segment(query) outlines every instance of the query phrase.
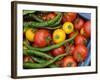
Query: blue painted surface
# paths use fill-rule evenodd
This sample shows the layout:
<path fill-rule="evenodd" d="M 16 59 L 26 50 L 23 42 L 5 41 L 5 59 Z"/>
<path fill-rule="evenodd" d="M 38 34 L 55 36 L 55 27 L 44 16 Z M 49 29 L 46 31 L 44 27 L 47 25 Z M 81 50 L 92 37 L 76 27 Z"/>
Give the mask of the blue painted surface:
<path fill-rule="evenodd" d="M 87 20 L 90 20 L 91 18 L 91 13 L 79 13 L 79 15 L 83 18 Z"/>

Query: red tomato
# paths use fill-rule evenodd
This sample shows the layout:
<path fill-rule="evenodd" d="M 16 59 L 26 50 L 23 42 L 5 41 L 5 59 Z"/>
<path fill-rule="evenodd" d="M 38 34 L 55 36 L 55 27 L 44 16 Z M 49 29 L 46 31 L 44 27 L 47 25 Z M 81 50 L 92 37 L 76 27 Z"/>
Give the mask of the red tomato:
<path fill-rule="evenodd" d="M 71 22 L 76 18 L 77 14 L 78 13 L 70 12 L 66 12 L 68 13 L 64 13 L 63 20 L 62 19 L 63 23 L 67 21 L 70 22 Z"/>
<path fill-rule="evenodd" d="M 87 38 L 89 38 L 91 34 L 91 22 L 89 21 L 87 21 L 83 26 L 82 30 L 83 28 L 83 32 L 80 33 L 82 34 Z"/>
<path fill-rule="evenodd" d="M 73 55 L 74 59 L 78 62 L 84 61 L 86 58 L 88 54 L 88 48 L 87 50 L 86 46 L 82 45 L 76 45 L 75 49 L 74 50 Z"/>
<path fill-rule="evenodd" d="M 41 30 L 37 30 L 34 37 L 34 44 L 38 47 L 44 47 L 46 46 L 50 43 L 51 39 L 51 35 L 49 31 L 45 29 L 39 29 Z"/>
<path fill-rule="evenodd" d="M 64 46 L 62 46 L 58 48 L 52 50 L 51 53 L 53 56 L 57 56 L 61 54 L 65 53 L 65 51 Z"/>
<path fill-rule="evenodd" d="M 43 17 L 44 20 L 48 20 L 53 19 L 56 15 L 56 14 L 52 12 L 53 13 L 50 13 L 44 16 Z"/>
<path fill-rule="evenodd" d="M 79 34 L 75 37 L 74 42 L 75 40 L 75 45 L 82 44 L 86 44 L 87 41 L 85 37 L 80 34 Z"/>
<path fill-rule="evenodd" d="M 62 66 L 65 67 L 76 67 L 77 65 L 77 64 L 73 57 L 71 56 L 67 56 L 63 59 L 63 63 Z"/>
<path fill-rule="evenodd" d="M 75 47 L 76 46 L 72 45 L 70 47 L 70 54 L 72 54 L 72 56 L 75 48 Z"/>
<path fill-rule="evenodd" d="M 76 32 L 72 32 L 69 34 L 69 38 L 71 38 L 75 33 Z"/>
<path fill-rule="evenodd" d="M 78 17 L 78 18 L 75 19 L 74 24 L 74 28 L 77 30 L 79 30 L 83 27 L 84 21 L 83 19 Z"/>

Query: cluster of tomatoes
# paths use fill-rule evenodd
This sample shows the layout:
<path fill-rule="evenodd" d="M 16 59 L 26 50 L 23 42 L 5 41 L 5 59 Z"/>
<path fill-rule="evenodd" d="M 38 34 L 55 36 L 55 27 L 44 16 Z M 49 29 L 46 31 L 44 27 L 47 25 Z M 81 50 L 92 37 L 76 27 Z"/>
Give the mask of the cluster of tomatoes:
<path fill-rule="evenodd" d="M 61 66 L 61 67 L 74 66 L 78 66 L 78 63 L 82 62 L 86 59 L 88 54 L 88 50 L 86 46 L 89 39 L 90 39 L 91 35 L 91 22 L 82 18 L 83 17 L 80 17 L 78 13 L 70 12 L 65 12 L 64 14 L 63 12 L 62 22 L 61 20 L 61 25 L 58 26 L 62 26 L 60 28 L 51 30 L 47 29 L 41 28 L 34 29 L 30 28 L 25 32 L 26 39 L 29 40 L 29 41 L 33 47 L 37 47 L 41 48 L 52 45 L 53 44 L 57 44 L 62 42 L 67 39 L 71 38 L 75 33 L 76 32 L 78 32 L 78 34 L 75 38 L 75 39 L 70 42 L 65 44 L 66 45 L 61 46 L 58 48 L 48 51 L 48 55 L 49 54 L 55 57 L 61 54 L 68 53 L 68 55 L 61 60 L 55 63 L 57 64 Z M 43 19 L 46 20 L 52 19 L 56 16 L 54 12 L 53 13 L 49 13 L 48 15 L 43 16 Z"/>

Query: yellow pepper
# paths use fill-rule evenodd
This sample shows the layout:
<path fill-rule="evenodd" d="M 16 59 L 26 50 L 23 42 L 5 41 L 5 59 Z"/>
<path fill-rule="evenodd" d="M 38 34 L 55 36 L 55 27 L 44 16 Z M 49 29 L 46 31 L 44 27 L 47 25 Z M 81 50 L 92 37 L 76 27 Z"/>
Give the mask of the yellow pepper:
<path fill-rule="evenodd" d="M 53 33 L 53 39 L 54 43 L 59 43 L 65 40 L 66 36 L 65 32 L 61 29 L 56 29 Z"/>
<path fill-rule="evenodd" d="M 70 22 L 66 22 L 62 25 L 64 26 L 62 27 L 66 34 L 71 34 L 69 33 L 73 32 L 74 28 L 74 25 Z"/>

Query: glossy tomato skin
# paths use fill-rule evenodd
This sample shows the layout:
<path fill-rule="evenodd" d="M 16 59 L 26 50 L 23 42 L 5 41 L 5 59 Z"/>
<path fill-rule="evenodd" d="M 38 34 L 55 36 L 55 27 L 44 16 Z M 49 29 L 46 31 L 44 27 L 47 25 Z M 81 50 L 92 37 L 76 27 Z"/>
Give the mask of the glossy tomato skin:
<path fill-rule="evenodd" d="M 76 33 L 74 31 L 69 34 L 69 38 L 70 38 Z"/>
<path fill-rule="evenodd" d="M 74 59 L 78 62 L 81 62 L 85 60 L 88 54 L 88 48 L 87 50 L 86 46 L 79 44 L 81 45 L 76 45 L 75 49 L 74 50 L 73 55 Z"/>
<path fill-rule="evenodd" d="M 83 27 L 84 21 L 83 19 L 78 17 L 79 18 L 76 18 L 74 22 L 74 26 L 75 30 L 81 31 L 79 30 Z"/>
<path fill-rule="evenodd" d="M 87 41 L 85 37 L 80 34 L 78 34 L 75 38 L 74 42 L 75 40 L 75 45 L 82 44 L 86 45 Z"/>
<path fill-rule="evenodd" d="M 73 55 L 75 47 L 75 45 L 71 45 L 70 48 L 70 54 Z"/>
<path fill-rule="evenodd" d="M 38 47 L 44 47 L 48 45 L 50 43 L 51 39 L 51 35 L 49 31 L 45 29 L 40 29 L 36 31 L 34 38 L 34 44 Z"/>
<path fill-rule="evenodd" d="M 61 54 L 65 53 L 65 51 L 64 46 L 61 46 L 61 47 L 51 50 L 51 55 L 56 56 L 60 55 Z"/>
<path fill-rule="evenodd" d="M 71 56 L 67 56 L 65 57 L 64 58 L 62 63 L 62 67 L 76 67 L 77 65 L 77 64 L 73 57 Z"/>
<path fill-rule="evenodd" d="M 41 18 L 43 18 L 43 19 L 47 21 L 48 20 L 53 19 L 56 15 L 56 14 L 52 12 L 50 13 L 49 13 Z"/>
<path fill-rule="evenodd" d="M 89 38 L 91 34 L 91 23 L 92 22 L 88 21 L 84 24 L 83 29 L 83 33 L 84 31 L 83 35 L 87 38 Z"/>
<path fill-rule="evenodd" d="M 70 22 L 72 22 L 74 19 L 75 21 L 75 19 L 77 15 L 77 13 L 71 12 L 67 12 L 66 14 L 65 12 L 62 20 L 63 23 L 67 21 Z"/>

